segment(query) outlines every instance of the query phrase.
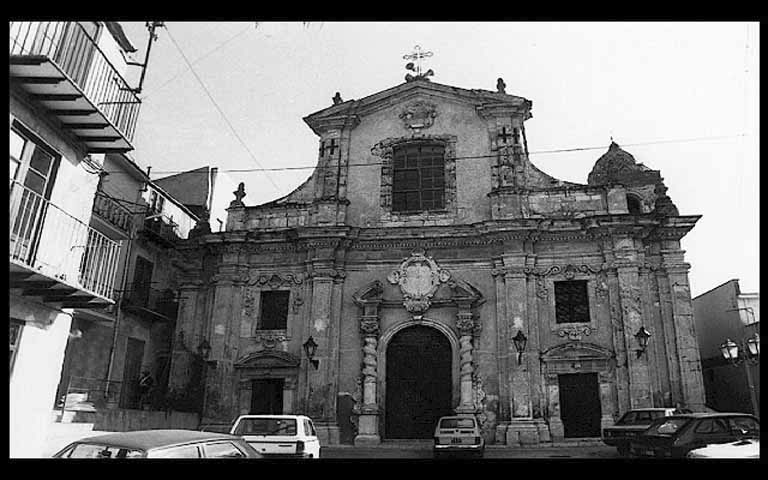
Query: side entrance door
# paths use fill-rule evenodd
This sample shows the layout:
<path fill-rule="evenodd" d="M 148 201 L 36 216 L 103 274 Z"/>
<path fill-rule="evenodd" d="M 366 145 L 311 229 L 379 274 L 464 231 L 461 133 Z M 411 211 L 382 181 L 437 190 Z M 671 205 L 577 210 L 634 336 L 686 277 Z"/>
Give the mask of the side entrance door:
<path fill-rule="evenodd" d="M 145 342 L 134 338 L 129 337 L 127 340 L 122 384 L 123 394 L 123 400 L 121 408 L 138 408 L 140 399 L 139 384 L 138 386 L 144 352 Z"/>
<path fill-rule="evenodd" d="M 561 417 L 564 427 L 564 437 L 599 437 L 601 433 L 600 423 L 601 415 L 601 408 L 597 373 L 583 373 L 581 374 L 566 374 L 558 375 Z"/>
<path fill-rule="evenodd" d="M 283 395 L 284 379 L 258 379 L 253 381 L 252 385 L 251 404 L 250 414 L 283 414 Z"/>

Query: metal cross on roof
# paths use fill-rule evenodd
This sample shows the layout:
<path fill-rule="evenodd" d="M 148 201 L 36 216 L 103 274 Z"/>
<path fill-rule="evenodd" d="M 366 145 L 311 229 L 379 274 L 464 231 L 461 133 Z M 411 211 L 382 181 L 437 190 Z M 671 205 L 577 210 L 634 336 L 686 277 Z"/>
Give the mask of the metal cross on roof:
<path fill-rule="evenodd" d="M 403 59 L 410 60 L 415 60 L 415 70 L 414 69 L 414 64 L 412 61 L 406 65 L 406 69 L 415 71 L 416 75 L 421 77 L 422 71 L 421 62 L 423 58 L 427 58 L 432 56 L 434 52 L 428 51 L 423 51 L 419 45 L 415 45 L 413 54 L 408 54 L 403 56 Z"/>

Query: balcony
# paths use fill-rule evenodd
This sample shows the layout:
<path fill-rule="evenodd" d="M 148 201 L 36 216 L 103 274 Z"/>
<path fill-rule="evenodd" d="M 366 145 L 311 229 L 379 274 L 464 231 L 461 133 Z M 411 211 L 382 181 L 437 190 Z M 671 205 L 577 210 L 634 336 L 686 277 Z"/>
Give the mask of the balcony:
<path fill-rule="evenodd" d="M 160 290 L 149 288 L 145 284 L 137 283 L 133 283 L 127 292 L 122 303 L 122 308 L 126 311 L 142 316 L 150 320 L 157 321 L 176 321 L 179 304 L 176 295 L 173 291 L 168 289 Z"/>
<path fill-rule="evenodd" d="M 133 150 L 131 143 L 136 126 L 140 105 L 140 100 L 124 79 L 109 61 L 94 39 L 80 22 L 10 22 L 9 76 L 12 81 L 61 121 L 62 125 L 87 146 L 87 153 L 123 152 Z"/>
<path fill-rule="evenodd" d="M 124 236 L 130 234 L 133 224 L 132 213 L 116 201 L 100 192 L 97 192 L 94 200 L 93 209 L 93 213 L 99 218 L 103 220 L 113 227 L 117 228 Z"/>
<path fill-rule="evenodd" d="M 114 280 L 119 258 L 120 244 L 108 238 L 38 194 L 15 181 L 10 182 L 10 231 L 9 274 L 10 288 L 21 290 L 22 295 L 40 297 L 43 302 L 62 308 L 98 308 L 113 304 Z"/>
<path fill-rule="evenodd" d="M 177 242 L 182 239 L 178 229 L 178 225 L 169 218 L 160 214 L 154 213 L 150 213 L 145 219 L 144 228 L 139 232 L 147 239 L 158 243 L 166 248 L 170 248 Z"/>

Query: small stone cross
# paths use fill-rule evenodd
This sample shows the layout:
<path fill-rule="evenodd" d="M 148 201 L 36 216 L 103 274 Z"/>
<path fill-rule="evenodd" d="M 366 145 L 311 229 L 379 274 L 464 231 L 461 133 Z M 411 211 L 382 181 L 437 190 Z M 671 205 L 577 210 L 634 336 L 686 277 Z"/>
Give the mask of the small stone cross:
<path fill-rule="evenodd" d="M 336 139 L 331 139 L 329 144 L 330 145 L 322 147 L 326 150 L 330 150 L 330 155 L 334 155 L 335 151 L 335 150 L 337 147 Z"/>
<path fill-rule="evenodd" d="M 502 131 L 499 135 L 498 133 L 498 137 L 502 139 L 502 142 L 506 144 L 508 139 L 511 135 L 507 132 L 506 127 L 505 125 L 502 129 Z"/>

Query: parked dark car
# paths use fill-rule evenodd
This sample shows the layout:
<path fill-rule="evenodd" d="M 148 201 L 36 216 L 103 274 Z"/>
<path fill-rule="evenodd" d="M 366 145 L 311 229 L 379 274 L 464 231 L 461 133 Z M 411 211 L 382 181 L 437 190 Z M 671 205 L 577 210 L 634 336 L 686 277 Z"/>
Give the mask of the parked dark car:
<path fill-rule="evenodd" d="M 142 431 L 119 432 L 89 437 L 73 442 L 55 454 L 53 458 L 88 458 L 103 459 L 148 458 L 198 459 L 203 458 L 263 458 L 243 438 L 233 435 L 185 430 L 144 430 Z"/>
<path fill-rule="evenodd" d="M 689 451 L 709 445 L 727 443 L 748 438 L 754 438 L 759 439 L 760 431 L 759 419 L 751 415 L 739 413 L 695 413 L 670 416 L 654 421 L 646 430 L 631 441 L 631 455 L 638 457 L 657 457 L 678 458 L 685 457 Z"/>
<path fill-rule="evenodd" d="M 620 455 L 625 456 L 629 454 L 630 440 L 644 431 L 657 419 L 670 416 L 676 413 L 676 408 L 642 408 L 627 411 L 613 426 L 604 428 L 602 432 L 602 436 L 603 442 L 607 445 L 616 447 Z"/>

